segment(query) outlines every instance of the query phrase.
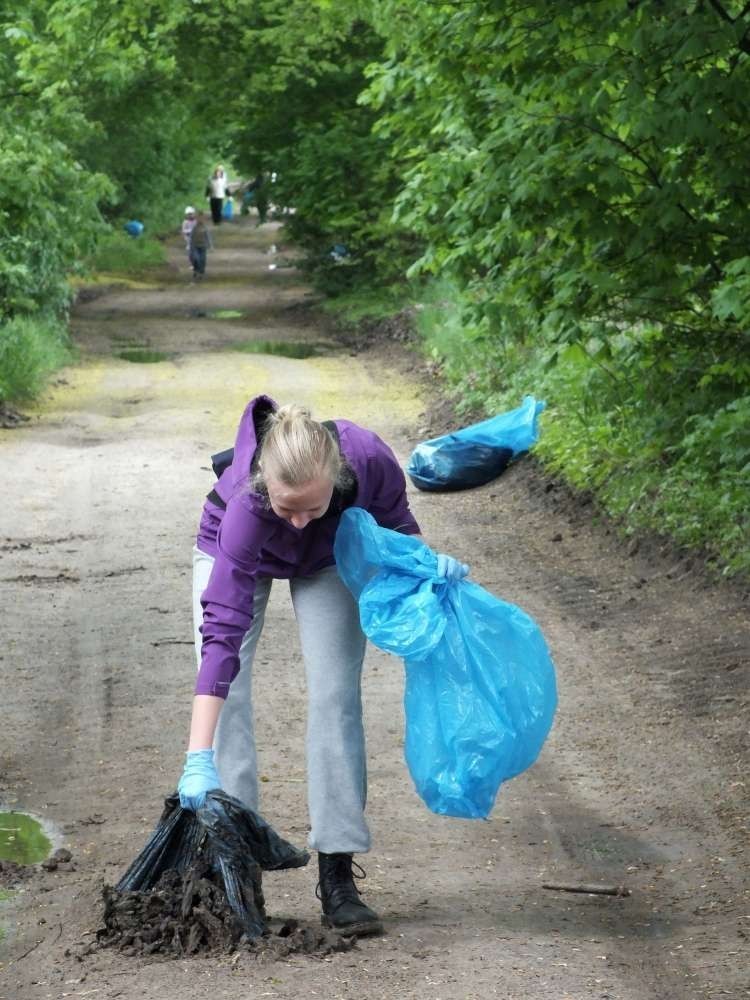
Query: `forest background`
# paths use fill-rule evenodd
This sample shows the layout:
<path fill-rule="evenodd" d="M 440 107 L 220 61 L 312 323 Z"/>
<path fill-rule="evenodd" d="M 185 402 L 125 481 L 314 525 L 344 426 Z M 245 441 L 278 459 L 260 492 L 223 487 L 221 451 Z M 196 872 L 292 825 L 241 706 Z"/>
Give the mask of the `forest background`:
<path fill-rule="evenodd" d="M 94 271 L 133 272 L 163 258 L 158 237 L 177 228 L 186 202 L 202 202 L 205 177 L 219 158 L 239 177 L 275 173 L 272 202 L 295 208 L 283 221 L 328 309 L 350 321 L 400 314 L 409 318 L 467 414 L 510 409 L 528 392 L 548 401 L 537 455 L 551 471 L 594 496 L 627 534 L 653 530 L 703 554 L 718 573 L 746 577 L 750 570 L 750 247 L 750 4 L 733 0 L 591 0 L 575 4 L 540 0 L 131 0 L 22 0 L 0 11 L 0 407 L 34 398 L 49 372 L 72 357 L 66 317 L 78 282 Z M 121 228 L 132 217 L 145 222 L 145 236 L 133 241 Z"/>

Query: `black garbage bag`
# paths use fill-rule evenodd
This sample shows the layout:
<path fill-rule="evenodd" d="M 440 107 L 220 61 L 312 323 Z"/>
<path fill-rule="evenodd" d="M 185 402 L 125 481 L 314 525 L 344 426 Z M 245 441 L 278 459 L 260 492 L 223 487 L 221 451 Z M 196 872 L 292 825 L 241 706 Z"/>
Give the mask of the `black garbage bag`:
<path fill-rule="evenodd" d="M 499 477 L 513 458 L 512 448 L 497 447 L 460 440 L 452 440 L 450 435 L 439 439 L 439 448 L 433 448 L 433 442 L 426 442 L 413 452 L 407 471 L 412 481 L 421 491 L 440 492 L 456 491 L 481 486 Z"/>
<path fill-rule="evenodd" d="M 449 434 L 422 442 L 412 452 L 407 467 L 407 473 L 416 487 L 424 491 L 455 491 L 481 486 L 498 477 L 516 456 L 528 450 L 538 439 L 538 417 L 546 405 L 543 401 L 536 401 L 533 396 L 526 396 L 517 408 Z"/>
<path fill-rule="evenodd" d="M 218 789 L 207 794 L 205 807 L 197 812 L 181 807 L 176 792 L 165 799 L 165 807 L 152 835 L 114 888 L 117 892 L 137 891 L 146 892 L 154 888 L 165 873 L 171 871 L 183 875 L 192 870 L 207 871 L 224 892 L 229 905 L 239 920 L 248 939 L 256 939 L 267 931 L 262 886 L 262 871 L 301 867 L 308 863 L 310 855 L 281 838 L 263 818 L 226 793 Z"/>

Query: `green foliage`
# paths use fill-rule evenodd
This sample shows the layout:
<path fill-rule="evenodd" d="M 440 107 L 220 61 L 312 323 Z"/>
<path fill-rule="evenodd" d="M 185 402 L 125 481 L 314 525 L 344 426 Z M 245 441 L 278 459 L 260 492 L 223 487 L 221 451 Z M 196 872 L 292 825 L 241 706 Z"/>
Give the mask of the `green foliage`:
<path fill-rule="evenodd" d="M 388 0 L 373 7 L 373 23 L 385 39 L 386 58 L 368 69 L 371 85 L 361 99 L 378 113 L 376 128 L 401 166 L 404 183 L 395 203 L 395 220 L 422 240 L 424 249 L 409 271 L 439 279 L 426 294 L 420 322 L 431 348 L 467 405 L 485 405 L 491 412 L 517 402 L 519 392 L 534 391 L 551 402 L 538 452 L 580 488 L 595 490 L 606 507 L 630 525 L 666 530 L 684 544 L 707 546 L 729 572 L 748 568 L 746 405 L 750 384 L 750 259 L 747 255 L 750 195 L 746 164 L 750 151 L 745 108 L 750 79 L 750 8 L 734 2 L 619 2 L 552 6 L 539 0 L 411 5 Z"/>
<path fill-rule="evenodd" d="M 731 571 L 746 567 L 747 401 L 750 394 L 750 188 L 747 95 L 750 91 L 750 7 L 735 0 L 609 0 L 594 4 L 550 4 L 544 0 L 481 0 L 416 4 L 395 0 L 121 0 L 21 0 L 11 15 L 0 13 L 0 314 L 4 335 L 22 316 L 66 315 L 68 277 L 99 248 L 99 266 L 138 271 L 155 244 L 110 235 L 128 218 L 140 218 L 150 235 L 177 227 L 185 202 L 199 202 L 211 161 L 229 158 L 245 178 L 265 174 L 267 195 L 284 216 L 317 288 L 341 299 L 340 309 L 373 315 L 413 292 L 409 280 L 431 279 L 420 293 L 419 328 L 466 405 L 499 409 L 527 390 L 549 398 L 540 453 L 573 482 L 596 493 L 626 523 L 666 529 L 686 544 L 708 545 Z M 330 257 L 333 243 L 347 246 L 343 262 Z M 379 290 L 370 304 L 362 288 Z"/>
<path fill-rule="evenodd" d="M 22 0 L 12 14 L 0 14 L 0 34 L 4 39 L 0 63 L 0 319 L 45 309 L 63 316 L 70 298 L 66 279 L 94 249 L 97 239 L 107 233 L 103 218 L 119 223 L 138 215 L 152 234 L 180 219 L 185 197 L 207 173 L 209 146 L 216 134 L 215 121 L 202 126 L 195 114 L 193 90 L 175 56 L 175 30 L 194 10 L 189 0 L 127 0 L 115 6 L 105 0 Z"/>
<path fill-rule="evenodd" d="M 113 274 L 138 274 L 149 268 L 166 263 L 166 255 L 164 245 L 159 241 L 143 234 L 135 239 L 124 232 L 115 231 L 109 233 L 100 239 L 94 252 L 87 262 L 88 266 L 97 271 Z"/>
<path fill-rule="evenodd" d="M 457 290 L 443 280 L 424 288 L 417 324 L 428 352 L 442 364 L 443 373 L 465 408 L 480 408 L 491 414 L 512 408 L 526 392 L 547 400 L 540 439 L 534 451 L 549 469 L 565 477 L 576 489 L 595 492 L 602 507 L 618 520 L 627 534 L 643 528 L 669 535 L 682 545 L 706 550 L 724 574 L 750 573 L 750 419 L 750 397 L 733 397 L 733 379 L 682 379 L 690 367 L 690 352 L 679 340 L 665 348 L 660 331 L 622 331 L 616 338 L 590 337 L 586 342 L 552 347 L 539 340 L 521 344 L 513 337 L 501 342 L 470 334 Z"/>
<path fill-rule="evenodd" d="M 321 306 L 324 312 L 347 324 L 357 324 L 363 321 L 378 321 L 387 319 L 411 305 L 412 298 L 410 289 L 402 283 L 392 286 L 383 286 L 379 284 L 375 287 L 370 287 L 359 285 L 351 291 L 323 300 Z"/>
<path fill-rule="evenodd" d="M 99 225 L 97 201 L 107 190 L 104 178 L 86 173 L 62 142 L 43 138 L 38 131 L 44 128 L 45 116 L 41 111 L 22 121 L 0 111 L 0 175 L 3 179 L 0 201 L 0 319 L 41 309 L 63 312 L 69 300 L 66 272 L 80 254 L 93 247 Z"/>
<path fill-rule="evenodd" d="M 33 316 L 13 318 L 0 325 L 0 402 L 24 402 L 34 397 L 43 386 L 50 373 L 71 359 L 71 351 L 65 326 L 52 316 L 39 313 Z"/>
<path fill-rule="evenodd" d="M 748 82 L 747 36 L 750 14 L 745 12 L 732 24 L 717 14 L 716 5 L 681 2 L 679 11 L 657 3 L 573 5 L 552 12 L 545 2 L 479 2 L 467 5 L 422 5 L 408 13 L 398 1 L 378 4 L 378 24 L 390 33 L 389 60 L 371 69 L 372 83 L 366 100 L 382 111 L 377 130 L 389 138 L 405 166 L 406 184 L 395 205 L 400 223 L 425 238 L 427 249 L 413 268 L 433 273 L 449 272 L 468 287 L 477 323 L 521 339 L 543 333 L 557 340 L 578 340 L 582 324 L 593 321 L 602 335 L 614 335 L 623 324 L 662 324 L 676 335 L 696 337 L 710 346 L 722 337 L 722 352 L 735 361 L 742 356 L 750 313 L 748 294 L 736 286 L 740 271 L 747 282 L 746 235 L 750 221 L 745 104 Z"/>
<path fill-rule="evenodd" d="M 119 94 L 103 93 L 92 97 L 87 104 L 87 116 L 91 124 L 90 136 L 77 150 L 89 168 L 107 175 L 115 186 L 110 202 L 103 207 L 103 214 L 108 221 L 119 224 L 128 219 L 137 219 L 145 224 L 147 233 L 154 234 L 176 228 L 175 220 L 181 220 L 186 203 L 202 204 L 205 180 L 211 168 L 204 143 L 205 131 L 194 117 L 190 102 L 190 92 L 179 79 L 154 80 L 138 78 Z"/>
<path fill-rule="evenodd" d="M 370 4 L 347 1 L 338 4 L 312 3 L 307 0 L 236 0 L 232 5 L 234 31 L 228 32 L 225 8 L 204 4 L 199 16 L 204 58 L 197 68 L 199 83 L 211 95 L 216 89 L 217 64 L 221 67 L 223 93 L 228 97 L 222 106 L 237 168 L 247 177 L 275 173 L 275 184 L 267 186 L 272 203 L 295 210 L 285 217 L 289 237 L 304 251 L 304 265 L 320 289 L 335 295 L 363 282 L 389 282 L 403 275 L 405 257 L 413 256 L 414 236 L 391 224 L 392 205 L 400 185 L 398 166 L 390 155 L 390 143 L 372 132 L 376 114 L 357 100 L 366 83 L 365 66 L 382 56 L 383 41 L 368 22 Z M 333 244 L 344 244 L 350 252 L 343 267 L 328 256 Z M 192 37 L 184 30 L 182 45 L 193 46 Z"/>

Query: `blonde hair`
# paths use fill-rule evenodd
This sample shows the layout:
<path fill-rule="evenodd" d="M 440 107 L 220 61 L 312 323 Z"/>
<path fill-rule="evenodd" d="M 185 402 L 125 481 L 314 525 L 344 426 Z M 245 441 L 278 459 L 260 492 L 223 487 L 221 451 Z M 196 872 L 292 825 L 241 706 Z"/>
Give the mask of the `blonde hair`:
<path fill-rule="evenodd" d="M 309 410 L 294 404 L 289 404 L 268 415 L 258 457 L 258 470 L 253 483 L 256 489 L 263 488 L 270 477 L 287 486 L 295 487 L 304 485 L 321 475 L 328 476 L 333 484 L 337 485 L 342 472 L 343 464 L 338 446 L 332 435 L 324 425 L 312 419 Z"/>

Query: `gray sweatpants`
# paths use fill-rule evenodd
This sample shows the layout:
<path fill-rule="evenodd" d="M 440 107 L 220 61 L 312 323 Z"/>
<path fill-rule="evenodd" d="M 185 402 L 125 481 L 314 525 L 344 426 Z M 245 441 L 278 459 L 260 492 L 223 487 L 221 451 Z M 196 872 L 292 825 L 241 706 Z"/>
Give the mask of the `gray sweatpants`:
<path fill-rule="evenodd" d="M 357 604 L 332 566 L 312 576 L 290 579 L 290 591 L 305 665 L 308 700 L 306 751 L 310 826 L 309 847 L 327 853 L 363 853 L 370 849 L 370 835 L 364 814 L 367 787 L 365 744 L 361 697 L 361 674 L 366 641 L 360 626 Z M 241 644 L 239 671 L 220 714 L 214 742 L 216 764 L 224 790 L 258 811 L 258 777 L 252 701 L 252 666 L 257 643 L 261 633 L 272 580 L 259 577 L 256 587 L 252 623 Z M 196 655 L 200 664 L 202 611 L 200 599 L 211 572 L 214 558 L 195 547 L 193 551 L 193 608 Z"/>

